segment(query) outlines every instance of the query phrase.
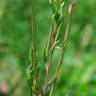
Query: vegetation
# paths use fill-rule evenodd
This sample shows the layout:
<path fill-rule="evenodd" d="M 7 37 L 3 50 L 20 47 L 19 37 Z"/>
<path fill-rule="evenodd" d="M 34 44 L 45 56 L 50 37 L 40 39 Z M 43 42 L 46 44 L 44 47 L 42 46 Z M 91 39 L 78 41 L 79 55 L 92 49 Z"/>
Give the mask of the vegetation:
<path fill-rule="evenodd" d="M 0 96 L 96 96 L 96 70 L 95 66 L 96 62 L 95 56 L 96 58 L 96 41 L 95 37 L 96 33 L 95 31 L 96 27 L 96 22 L 95 18 L 96 14 L 95 9 L 96 11 L 96 0 L 78 0 L 76 3 L 76 0 L 20 0 L 0 0 Z"/>

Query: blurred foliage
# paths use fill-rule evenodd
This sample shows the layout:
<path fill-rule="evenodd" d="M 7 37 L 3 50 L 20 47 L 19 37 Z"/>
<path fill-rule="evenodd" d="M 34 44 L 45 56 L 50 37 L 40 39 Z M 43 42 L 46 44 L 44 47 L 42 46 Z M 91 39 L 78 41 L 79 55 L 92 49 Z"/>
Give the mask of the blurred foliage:
<path fill-rule="evenodd" d="M 95 20 L 96 14 L 96 0 L 78 0 L 76 8 L 73 14 L 73 19 L 70 37 L 70 39 L 67 46 L 66 51 L 64 58 L 64 60 L 60 74 L 57 84 L 57 87 L 56 87 L 54 92 L 54 96 L 96 96 L 96 18 Z M 23 71 L 26 67 L 28 64 L 28 59 L 29 49 L 31 45 L 31 31 L 29 5 L 27 0 L 0 0 L 0 92 L 3 83 L 7 82 L 9 87 L 13 87 L 15 81 L 16 81 L 20 82 L 19 86 L 17 86 L 16 90 L 18 91 L 14 92 L 12 96 L 17 96 L 16 94 L 18 94 L 18 96 L 22 96 L 21 94 L 25 94 L 23 96 L 27 96 L 26 93 L 28 91 L 24 91 L 22 90 L 26 90 L 26 84 L 24 75 Z M 44 45 L 48 38 L 49 30 L 50 32 L 51 20 L 51 12 L 49 2 L 48 0 L 32 0 L 34 8 L 35 20 L 35 29 L 37 41 L 37 49 L 39 49 L 38 53 L 40 62 L 39 66 L 43 67 L 42 68 L 42 70 L 45 66 L 44 62 L 42 60 Z M 67 10 L 67 6 L 70 1 L 71 0 L 65 0 L 65 5 L 64 12 L 65 20 L 66 22 Z M 58 55 L 58 51 L 57 49 L 57 53 L 54 54 L 54 62 L 56 62 Z M 44 72 L 42 72 L 40 76 L 43 78 Z M 53 72 L 55 70 L 53 65 Z M 62 35 L 61 33 L 61 37 L 62 39 Z M 18 90 L 19 87 L 19 92 Z"/>

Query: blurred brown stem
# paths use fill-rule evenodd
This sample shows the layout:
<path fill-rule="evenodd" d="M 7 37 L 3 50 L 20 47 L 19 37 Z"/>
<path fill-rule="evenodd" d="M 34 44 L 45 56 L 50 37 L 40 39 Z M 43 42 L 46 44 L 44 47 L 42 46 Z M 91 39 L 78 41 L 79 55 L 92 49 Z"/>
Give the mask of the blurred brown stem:
<path fill-rule="evenodd" d="M 53 83 L 54 81 L 55 83 L 53 84 L 55 84 L 58 76 L 58 72 L 59 73 L 62 62 L 64 54 L 65 49 L 67 44 L 70 31 L 71 27 L 72 15 L 73 7 L 75 6 L 76 2 L 72 2 L 69 7 L 68 13 L 68 17 L 66 30 L 64 35 L 64 39 L 63 44 L 64 44 L 61 49 L 59 59 L 57 65 L 57 67 L 56 72 L 54 76 L 48 83 L 49 85 Z"/>
<path fill-rule="evenodd" d="M 55 36 L 55 38 L 54 36 L 51 42 L 53 43 L 51 47 L 48 61 L 46 64 L 46 75 L 45 88 L 45 92 L 43 93 L 46 93 L 48 86 L 48 82 L 50 81 L 48 81 L 50 66 L 51 68 L 52 59 L 55 48 L 58 43 L 58 38 L 60 30 L 61 25 L 60 27 L 59 25 L 59 28 L 54 29 L 56 30 L 55 33 L 56 31 Z M 52 32 L 50 35 L 52 36 Z M 47 50 L 48 50 L 48 49 L 47 48 Z"/>

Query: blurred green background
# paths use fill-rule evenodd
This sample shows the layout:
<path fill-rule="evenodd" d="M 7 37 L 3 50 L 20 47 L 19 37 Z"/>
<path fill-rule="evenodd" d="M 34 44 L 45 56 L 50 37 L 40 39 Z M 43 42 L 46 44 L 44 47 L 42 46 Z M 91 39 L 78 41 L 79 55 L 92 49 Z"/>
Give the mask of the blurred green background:
<path fill-rule="evenodd" d="M 53 96 L 96 96 L 96 0 L 78 0 L 76 7 L 73 14 L 73 18 L 70 37 L 66 50 L 60 75 Z M 7 93 L 10 92 L 11 96 L 27 96 L 26 83 L 25 77 L 23 71 L 27 69 L 26 68 L 28 65 L 28 57 L 29 51 L 31 44 L 31 37 L 32 39 L 30 20 L 30 14 L 28 0 L 0 0 L 0 95 L 1 96 L 1 92 Z M 44 46 L 48 38 L 49 30 L 50 32 L 51 20 L 51 9 L 48 0 L 32 0 L 34 9 L 35 19 L 35 27 L 36 37 L 37 43 L 36 43 L 39 55 L 40 64 L 39 65 L 41 69 L 45 68 L 45 64 L 42 63 L 43 54 Z M 54 56 L 54 61 L 55 63 L 58 57 L 58 51 Z M 65 7 L 70 3 L 71 0 L 65 0 Z M 66 8 L 65 8 L 64 13 L 66 19 L 67 13 L 67 12 Z M 54 64 L 53 67 L 53 71 L 54 73 L 55 66 Z M 45 75 L 42 71 L 41 76 Z M 42 81 L 41 84 L 42 86 Z"/>

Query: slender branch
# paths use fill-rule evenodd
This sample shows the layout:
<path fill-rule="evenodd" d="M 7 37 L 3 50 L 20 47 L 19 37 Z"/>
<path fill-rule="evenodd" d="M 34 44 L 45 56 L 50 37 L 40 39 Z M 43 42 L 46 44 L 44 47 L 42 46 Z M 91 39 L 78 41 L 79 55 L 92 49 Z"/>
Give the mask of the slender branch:
<path fill-rule="evenodd" d="M 68 14 L 67 26 L 66 29 L 63 42 L 64 44 L 62 48 L 61 49 L 60 55 L 57 66 L 56 72 L 54 76 L 49 82 L 48 84 L 50 85 L 51 84 L 54 82 L 56 82 L 56 78 L 58 77 L 58 73 L 59 73 L 62 62 L 64 54 L 65 49 L 67 44 L 70 31 L 71 27 L 72 16 L 72 12 L 74 7 L 76 3 L 77 2 L 72 2 L 69 7 Z"/>
<path fill-rule="evenodd" d="M 52 96 L 54 90 L 55 84 L 52 84 L 51 90 L 49 94 L 49 96 Z M 55 83 L 55 82 L 54 81 L 54 83 Z"/>
<path fill-rule="evenodd" d="M 32 78 L 30 79 L 29 79 L 28 84 L 29 82 L 30 92 L 30 96 L 32 96 L 32 86 L 35 86 L 36 86 L 37 82 L 37 63 L 38 65 L 37 52 L 35 42 L 35 38 L 36 40 L 35 36 L 34 25 L 34 14 L 32 4 L 32 0 L 28 0 L 30 9 L 30 13 L 31 19 L 30 21 L 31 25 L 32 39 L 32 46 L 31 55 L 32 59 L 30 63 L 29 68 L 30 73 L 29 74 L 29 78 Z M 35 82 L 34 83 L 34 81 L 35 81 Z M 33 85 L 33 84 L 34 84 L 35 85 Z"/>
<path fill-rule="evenodd" d="M 64 53 L 68 40 L 68 39 L 70 32 L 71 27 L 72 15 L 73 8 L 74 8 L 76 4 L 76 0 L 73 0 L 71 4 L 69 5 L 68 16 L 67 26 L 66 29 L 63 43 L 64 44 L 61 50 L 60 57 L 58 61 L 57 70 L 58 71 L 59 71 L 61 66 L 64 55 Z"/>
<path fill-rule="evenodd" d="M 35 42 L 35 38 L 36 40 L 35 36 L 34 25 L 34 14 L 31 0 L 29 0 L 30 2 L 30 7 L 31 11 L 30 9 L 31 13 L 31 18 L 32 32 L 32 61 L 34 68 L 34 79 L 37 83 L 37 63 L 38 65 L 37 52 Z"/>
<path fill-rule="evenodd" d="M 57 41 L 60 31 L 61 25 L 60 25 L 57 30 L 56 35 L 53 41 L 53 45 L 52 45 L 49 57 L 49 59 L 46 65 L 46 75 L 45 88 L 45 92 L 43 93 L 46 93 L 48 87 L 48 83 L 49 81 L 48 80 L 49 72 L 51 64 L 54 51 L 55 48 L 58 43 L 58 41 Z"/>
<path fill-rule="evenodd" d="M 48 87 L 48 82 L 49 82 L 48 77 L 49 77 L 49 71 L 52 63 L 53 54 L 56 46 L 57 45 L 58 41 L 57 41 L 60 33 L 60 30 L 62 25 L 61 18 L 63 16 L 60 14 L 60 17 L 58 17 L 60 20 L 59 24 L 58 24 L 58 26 L 57 26 L 57 22 L 56 19 L 54 19 L 54 18 L 56 18 L 55 16 L 53 19 L 54 19 L 55 21 L 54 21 L 54 24 L 55 26 L 53 27 L 53 30 L 55 28 L 55 31 L 54 32 L 51 32 L 50 37 L 54 34 L 54 36 L 51 41 L 52 42 L 51 50 L 50 51 L 49 57 L 47 63 L 46 63 L 46 81 L 45 81 L 45 92 L 44 93 L 46 93 Z M 48 50 L 48 46 L 47 46 L 47 50 Z M 47 40 L 50 41 L 50 40 Z M 52 34 L 52 33 L 54 33 Z M 50 44 L 50 42 L 49 43 Z M 49 38 L 50 39 L 50 38 Z M 48 51 L 47 51 L 48 52 Z"/>
<path fill-rule="evenodd" d="M 48 42 L 46 48 L 46 58 L 48 55 L 49 47 L 51 47 L 50 44 L 52 41 L 52 34 L 54 34 L 54 30 L 55 32 L 54 27 L 54 25 L 55 27 L 54 22 L 51 27 L 50 34 L 49 35 Z"/>

